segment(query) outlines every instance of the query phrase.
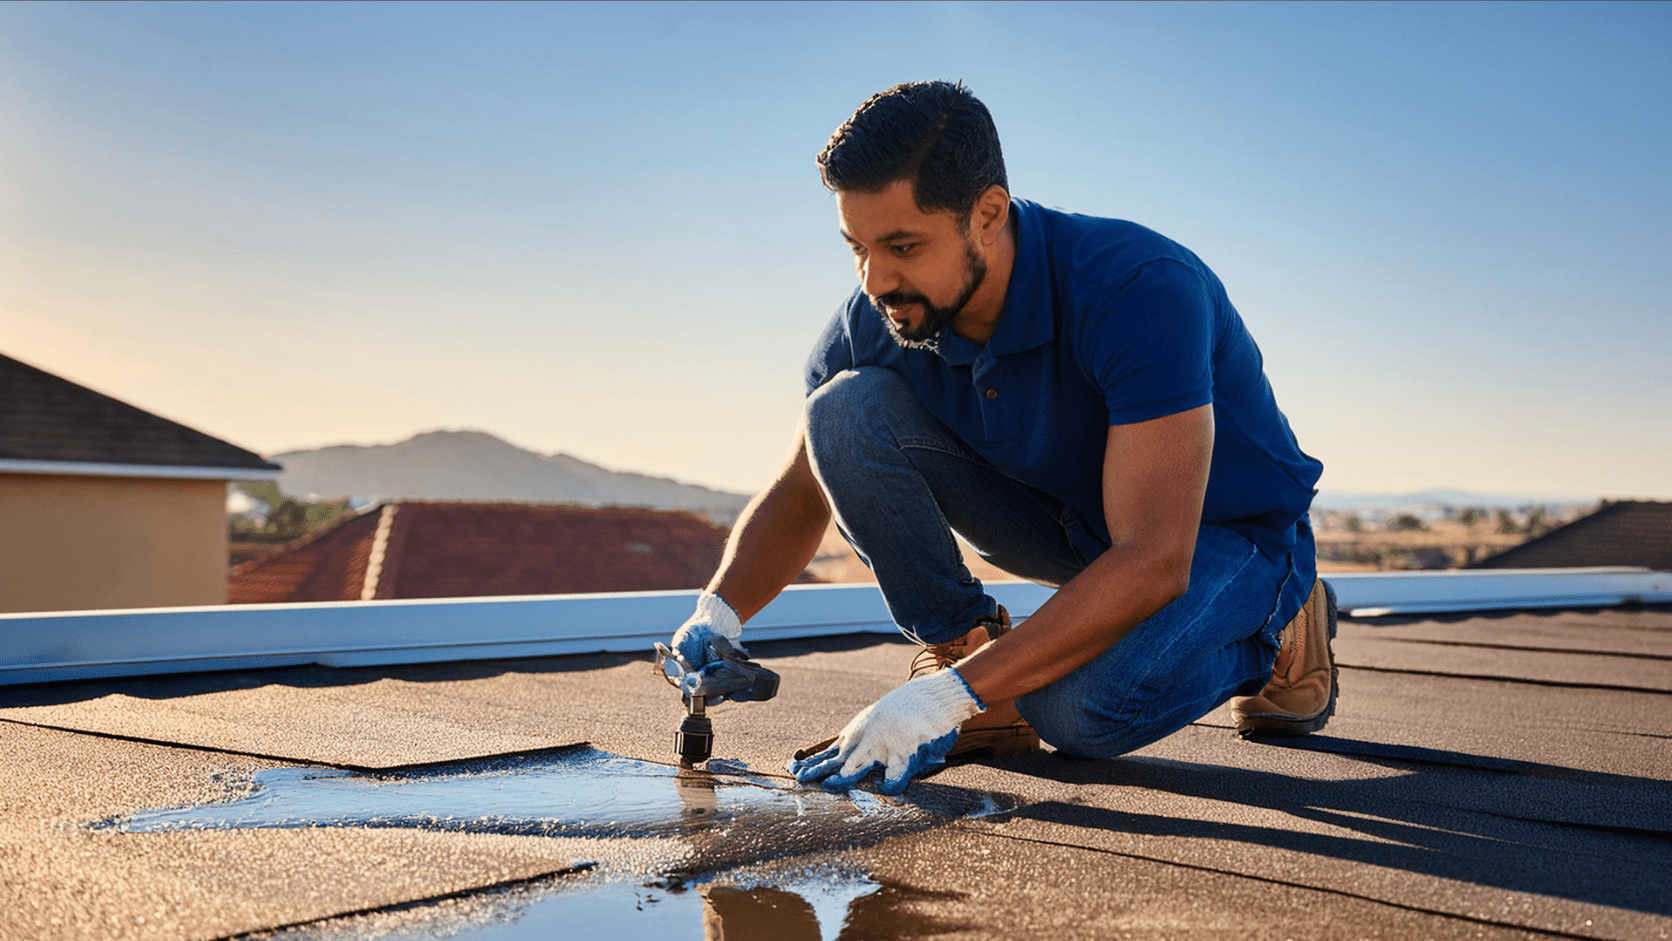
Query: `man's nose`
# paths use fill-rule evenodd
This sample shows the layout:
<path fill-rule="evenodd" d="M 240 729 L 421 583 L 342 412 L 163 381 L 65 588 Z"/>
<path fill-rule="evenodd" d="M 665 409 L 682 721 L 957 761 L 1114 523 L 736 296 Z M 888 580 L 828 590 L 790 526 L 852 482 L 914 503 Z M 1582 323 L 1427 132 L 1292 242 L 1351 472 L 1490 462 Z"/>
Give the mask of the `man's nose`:
<path fill-rule="evenodd" d="M 884 258 L 880 258 L 873 255 L 861 261 L 859 275 L 863 291 L 870 297 L 879 297 L 901 287 L 897 270 Z"/>

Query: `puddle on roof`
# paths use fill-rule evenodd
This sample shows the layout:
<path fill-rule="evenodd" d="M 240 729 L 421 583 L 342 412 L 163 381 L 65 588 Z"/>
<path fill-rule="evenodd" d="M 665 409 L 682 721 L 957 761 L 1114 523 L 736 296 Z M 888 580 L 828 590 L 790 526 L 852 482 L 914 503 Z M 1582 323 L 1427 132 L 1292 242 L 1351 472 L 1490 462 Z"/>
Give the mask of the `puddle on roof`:
<path fill-rule="evenodd" d="M 135 813 L 92 825 L 135 833 L 188 829 L 331 827 L 402 828 L 596 840 L 596 860 L 576 861 L 582 871 L 535 881 L 515 890 L 496 889 L 293 929 L 282 938 L 448 937 L 601 937 L 625 930 L 645 936 L 737 941 L 758 938 L 908 937 L 939 933 L 937 926 L 892 910 L 922 894 L 877 884 L 860 870 L 803 869 L 788 871 L 770 861 L 874 844 L 887 837 L 930 829 L 953 819 L 1005 813 L 1015 806 L 1009 798 L 924 783 L 916 784 L 912 801 L 864 793 L 832 794 L 713 761 L 708 772 L 690 772 L 579 747 L 554 754 L 384 774 L 280 767 L 255 774 L 229 802 Z M 627 849 L 643 840 L 673 849 L 643 857 Z M 856 911 L 868 912 L 862 934 L 841 933 Z"/>
<path fill-rule="evenodd" d="M 823 867 L 773 873 L 731 873 L 694 883 L 672 880 L 587 883 L 583 874 L 382 912 L 349 916 L 258 936 L 273 941 L 410 941 L 417 939 L 452 938 L 508 941 L 634 937 L 697 941 L 864 941 L 929 937 L 970 927 L 939 920 L 912 910 L 914 903 L 944 895 L 880 884 L 858 870 Z"/>
<path fill-rule="evenodd" d="M 856 791 L 840 795 L 797 786 L 787 778 L 763 776 L 710 761 L 711 772 L 681 772 L 673 767 L 616 756 L 588 747 L 535 758 L 460 763 L 418 771 L 378 774 L 303 768 L 277 768 L 256 773 L 245 797 L 230 802 L 136 813 L 94 825 L 133 832 L 169 830 L 277 827 L 393 827 L 462 832 L 608 838 L 743 835 L 746 831 L 771 832 L 780 839 L 795 831 L 842 836 L 847 844 L 936 824 L 937 818 L 980 816 L 1010 809 L 991 795 L 942 796 L 932 813 L 915 803 Z"/>

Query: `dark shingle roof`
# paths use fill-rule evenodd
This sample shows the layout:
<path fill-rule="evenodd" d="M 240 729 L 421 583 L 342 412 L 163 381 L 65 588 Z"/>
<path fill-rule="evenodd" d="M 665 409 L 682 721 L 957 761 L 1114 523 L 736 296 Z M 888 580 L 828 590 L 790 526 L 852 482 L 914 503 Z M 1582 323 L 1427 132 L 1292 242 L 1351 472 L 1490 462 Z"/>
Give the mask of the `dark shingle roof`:
<path fill-rule="evenodd" d="M 1661 571 L 1672 571 L 1672 503 L 1649 501 L 1622 501 L 1606 504 L 1596 512 L 1527 542 L 1475 563 L 1475 568 L 1559 568 L 1616 565 L 1640 566 Z"/>
<path fill-rule="evenodd" d="M 594 508 L 555 504 L 399 501 L 360 515 L 310 539 L 233 568 L 228 596 L 233 603 L 360 600 L 381 519 L 390 514 L 375 585 L 376 599 L 461 597 L 701 588 L 718 566 L 728 531 L 688 512 L 639 508 Z"/>
<path fill-rule="evenodd" d="M 205 467 L 276 472 L 282 468 L 251 452 L 0 354 L 0 459 L 32 461 L 94 463 L 172 467 Z"/>

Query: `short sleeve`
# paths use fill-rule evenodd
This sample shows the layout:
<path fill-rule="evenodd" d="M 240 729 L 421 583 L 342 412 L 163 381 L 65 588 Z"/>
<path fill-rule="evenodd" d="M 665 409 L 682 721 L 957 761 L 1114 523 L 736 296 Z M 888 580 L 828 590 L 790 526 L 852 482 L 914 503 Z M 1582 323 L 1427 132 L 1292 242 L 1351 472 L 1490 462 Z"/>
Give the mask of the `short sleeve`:
<path fill-rule="evenodd" d="M 839 307 L 832 316 L 816 342 L 807 360 L 805 369 L 806 391 L 808 395 L 820 387 L 833 376 L 854 366 L 854 354 L 846 322 L 852 306 L 851 299 Z"/>
<path fill-rule="evenodd" d="M 1212 403 L 1215 306 L 1207 284 L 1199 273 L 1179 261 L 1159 260 L 1145 264 L 1129 282 L 1088 313 L 1082 348 L 1082 368 L 1104 396 L 1111 425 L 1133 424 L 1185 411 Z"/>

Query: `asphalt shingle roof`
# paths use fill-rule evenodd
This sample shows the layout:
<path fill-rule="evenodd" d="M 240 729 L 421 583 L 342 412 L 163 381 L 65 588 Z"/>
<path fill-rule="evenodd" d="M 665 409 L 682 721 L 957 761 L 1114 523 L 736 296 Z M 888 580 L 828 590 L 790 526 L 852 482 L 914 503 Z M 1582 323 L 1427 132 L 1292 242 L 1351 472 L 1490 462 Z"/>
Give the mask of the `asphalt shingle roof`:
<path fill-rule="evenodd" d="M 281 468 L 252 452 L 138 408 L 6 356 L 0 354 L 0 459 L 177 467 L 200 467 L 277 471 Z"/>
<path fill-rule="evenodd" d="M 1672 502 L 1642 501 L 1611 502 L 1593 513 L 1505 551 L 1477 562 L 1474 568 L 1562 568 L 1619 565 L 1644 567 L 1659 571 L 1672 571 Z"/>

